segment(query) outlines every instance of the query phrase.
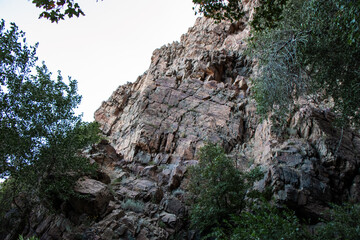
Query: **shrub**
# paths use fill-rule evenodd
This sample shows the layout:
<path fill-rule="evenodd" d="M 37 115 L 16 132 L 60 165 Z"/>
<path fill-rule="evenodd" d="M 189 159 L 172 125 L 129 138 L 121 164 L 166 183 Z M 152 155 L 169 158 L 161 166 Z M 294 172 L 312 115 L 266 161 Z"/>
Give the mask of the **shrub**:
<path fill-rule="evenodd" d="M 127 199 L 126 201 L 121 204 L 121 206 L 123 209 L 132 211 L 137 212 L 143 212 L 144 208 L 144 204 L 143 202 L 130 199 Z"/>
<path fill-rule="evenodd" d="M 239 213 L 243 210 L 246 204 L 245 200 L 246 192 L 254 179 L 251 178 L 252 181 L 247 181 L 245 175 L 236 169 L 234 161 L 226 156 L 225 152 L 220 146 L 208 143 L 198 151 L 199 164 L 190 168 L 190 172 L 191 180 L 189 185 L 190 197 L 193 204 L 190 211 L 190 215 L 191 225 L 198 230 L 204 235 L 211 232 L 213 228 L 226 226 L 224 220 L 229 219 L 232 214 Z"/>
<path fill-rule="evenodd" d="M 345 240 L 360 239 L 360 204 L 345 204 L 341 206 L 336 205 L 332 205 L 332 208 L 326 215 L 330 216 L 328 220 L 323 219 L 325 221 L 323 225 L 317 229 L 317 234 L 316 239 L 321 240 L 325 240 L 329 239 L 334 240 Z"/>
<path fill-rule="evenodd" d="M 34 236 L 30 237 L 31 238 L 26 238 L 26 239 L 21 235 L 20 235 L 18 240 L 38 240 L 40 239 Z"/>
<path fill-rule="evenodd" d="M 279 210 L 276 206 L 272 206 L 270 203 L 261 201 L 260 204 L 254 204 L 251 206 L 249 211 L 244 211 L 239 215 L 232 217 L 231 222 L 230 235 L 224 239 L 238 240 L 242 239 L 255 240 L 261 239 L 274 240 L 295 240 L 299 239 L 300 240 L 307 239 L 308 237 L 305 231 L 303 231 L 298 219 L 292 211 L 288 210 Z"/>

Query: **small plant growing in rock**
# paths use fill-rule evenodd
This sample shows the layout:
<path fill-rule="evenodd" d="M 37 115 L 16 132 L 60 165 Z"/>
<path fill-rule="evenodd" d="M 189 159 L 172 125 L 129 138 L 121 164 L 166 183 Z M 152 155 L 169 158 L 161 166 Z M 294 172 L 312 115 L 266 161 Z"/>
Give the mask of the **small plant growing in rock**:
<path fill-rule="evenodd" d="M 121 206 L 124 210 L 128 210 L 133 211 L 138 213 L 143 212 L 144 208 L 144 203 L 142 201 L 138 201 L 131 199 L 127 199 L 126 201 L 121 204 Z"/>
<path fill-rule="evenodd" d="M 165 229 L 166 228 L 166 224 L 162 221 L 161 220 L 158 222 L 158 226 L 161 228 Z"/>
<path fill-rule="evenodd" d="M 157 167 L 161 170 L 163 170 L 168 168 L 168 165 L 167 164 L 163 164 Z"/>
<path fill-rule="evenodd" d="M 31 238 L 26 238 L 26 239 L 21 235 L 20 235 L 18 240 L 38 240 L 40 239 L 34 236 L 30 237 Z"/>
<path fill-rule="evenodd" d="M 177 189 L 173 191 L 172 194 L 173 196 L 178 198 L 183 196 L 185 193 L 185 191 L 181 189 Z"/>
<path fill-rule="evenodd" d="M 113 196 L 116 196 L 116 193 L 111 185 L 109 185 L 108 188 L 110 192 Z"/>
<path fill-rule="evenodd" d="M 184 132 L 183 131 L 180 135 L 181 138 L 186 138 L 187 136 L 188 135 Z"/>

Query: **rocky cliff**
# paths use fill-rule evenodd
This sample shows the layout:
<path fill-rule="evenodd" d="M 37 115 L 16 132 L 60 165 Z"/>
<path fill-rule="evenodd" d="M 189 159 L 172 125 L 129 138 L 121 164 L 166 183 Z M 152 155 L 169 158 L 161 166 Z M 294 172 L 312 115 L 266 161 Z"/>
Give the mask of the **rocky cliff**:
<path fill-rule="evenodd" d="M 260 165 L 265 174 L 263 179 L 255 184 L 261 190 L 271 187 L 273 198 L 295 210 L 299 216 L 305 216 L 315 222 L 329 202 L 360 201 L 360 134 L 350 129 L 339 129 L 334 127 L 335 114 L 308 99 L 299 99 L 297 110 L 288 119 L 285 133 L 281 135 L 276 134 L 276 127 L 268 120 L 261 120 L 256 113 L 256 106 L 251 97 L 251 76 L 256 74 L 256 64 L 244 54 L 249 28 L 245 20 L 232 24 L 226 22 L 215 24 L 211 19 L 199 18 L 193 27 L 177 42 L 162 47 L 154 51 L 149 69 L 134 82 L 119 87 L 94 114 L 108 140 L 86 150 L 84 154 L 92 161 L 96 161 L 102 168 L 97 179 L 83 178 L 75 187 L 76 191 L 92 197 L 82 200 L 73 200 L 63 205 L 64 215 L 44 215 L 45 209 L 36 209 L 26 233 L 30 235 L 35 232 L 44 239 L 72 239 L 79 237 L 87 239 L 167 239 L 177 234 L 181 239 L 195 239 L 195 232 L 187 231 L 185 218 L 188 208 L 184 201 L 188 179 L 186 173 L 187 167 L 197 163 L 197 151 L 207 141 L 221 144 L 229 155 L 237 161 L 239 167 L 246 170 Z"/>
<path fill-rule="evenodd" d="M 247 101 L 247 89 L 246 80 L 251 72 L 249 60 L 242 53 L 244 46 L 244 37 L 248 34 L 244 23 L 215 25 L 211 20 L 199 19 L 187 34 L 183 35 L 180 43 L 174 43 L 163 47 L 154 51 L 149 69 L 134 83 L 119 87 L 108 100 L 95 112 L 95 120 L 101 124 L 103 132 L 108 136 L 111 143 L 119 154 L 123 155 L 126 161 L 148 163 L 153 160 L 157 163 L 169 163 L 178 164 L 187 160 L 193 160 L 196 154 L 196 150 L 207 140 L 224 143 L 230 151 L 241 141 L 245 132 L 241 106 L 245 106 Z"/>
<path fill-rule="evenodd" d="M 196 163 L 196 152 L 207 141 L 221 144 L 230 156 L 234 157 L 244 169 L 260 165 L 266 173 L 264 179 L 255 186 L 261 190 L 270 187 L 276 200 L 286 204 L 300 215 L 316 220 L 327 206 L 327 202 L 360 201 L 360 187 L 359 162 L 360 140 L 358 132 L 334 127 L 335 115 L 308 99 L 299 99 L 297 111 L 288 118 L 285 135 L 277 136 L 275 127 L 267 120 L 261 121 L 256 114 L 256 107 L 251 98 L 251 75 L 256 73 L 254 69 L 255 65 L 244 53 L 249 29 L 245 22 L 216 24 L 212 21 L 204 18 L 198 20 L 188 33 L 182 36 L 181 42 L 168 45 L 154 51 L 150 67 L 135 83 L 119 87 L 108 100 L 95 112 L 95 117 L 111 144 L 133 172 L 144 176 L 148 175 L 149 169 L 160 169 L 150 176 L 158 186 L 164 186 L 169 191 L 184 187 L 182 180 L 187 166 Z"/>
<path fill-rule="evenodd" d="M 255 104 L 251 99 L 251 82 L 249 78 L 253 74 L 255 65 L 243 53 L 246 46 L 245 40 L 250 30 L 245 22 L 215 24 L 210 20 L 202 18 L 198 20 L 188 33 L 182 36 L 181 42 L 168 45 L 154 51 L 151 64 L 148 70 L 134 83 L 119 87 L 108 100 L 95 112 L 95 117 L 114 148 L 134 170 L 140 173 L 151 165 L 171 170 L 170 176 L 174 175 L 177 169 L 196 162 L 196 153 L 205 141 L 220 143 L 231 157 L 237 158 L 240 166 L 260 165 L 267 172 L 265 178 L 258 184 L 259 188 L 271 186 L 277 199 L 286 203 L 302 214 L 309 214 L 316 218 L 326 207 L 326 202 L 330 201 L 359 200 L 359 162 L 360 140 L 358 132 L 334 127 L 335 115 L 320 105 L 306 99 L 299 99 L 298 110 L 288 119 L 287 132 L 281 136 L 277 136 L 275 127 L 267 120 L 262 121 L 257 117 Z M 182 181 L 170 180 L 168 187 L 172 190 L 178 188 Z M 160 172 L 156 177 L 161 178 L 164 174 Z"/>

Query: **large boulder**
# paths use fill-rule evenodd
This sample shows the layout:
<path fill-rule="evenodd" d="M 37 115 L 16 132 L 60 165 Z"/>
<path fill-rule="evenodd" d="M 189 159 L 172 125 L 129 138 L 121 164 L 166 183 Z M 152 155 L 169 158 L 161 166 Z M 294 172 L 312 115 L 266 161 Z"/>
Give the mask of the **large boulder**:
<path fill-rule="evenodd" d="M 113 197 L 108 188 L 105 184 L 99 181 L 93 179 L 85 178 L 80 178 L 76 183 L 74 188 L 75 192 L 80 194 L 82 196 L 71 199 L 70 202 L 75 211 L 79 213 L 86 213 L 90 215 L 98 216 L 105 212 L 108 205 L 110 201 Z"/>

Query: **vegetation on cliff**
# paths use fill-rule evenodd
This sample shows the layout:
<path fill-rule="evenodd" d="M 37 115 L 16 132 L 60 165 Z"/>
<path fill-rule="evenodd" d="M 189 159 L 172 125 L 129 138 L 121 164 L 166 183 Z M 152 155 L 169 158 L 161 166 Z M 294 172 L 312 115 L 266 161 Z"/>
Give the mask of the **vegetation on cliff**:
<path fill-rule="evenodd" d="M 360 99 L 359 89 L 360 77 L 360 29 L 360 2 L 344 0 L 300 0 L 281 0 L 275 1 L 261 0 L 255 11 L 254 18 L 252 22 L 252 35 L 249 52 L 259 61 L 259 74 L 253 81 L 255 93 L 255 98 L 258 104 L 258 111 L 263 114 L 276 110 L 284 114 L 292 109 L 295 97 L 314 94 L 322 99 L 330 97 L 334 101 L 333 109 L 339 116 L 339 121 L 343 124 L 354 124 L 358 126 L 360 122 L 360 115 L 358 103 Z M 235 20 L 240 19 L 242 10 L 240 1 L 194 0 L 198 10 L 206 16 L 220 20 L 224 19 Z M 237 4 L 239 7 L 229 7 Z"/>
<path fill-rule="evenodd" d="M 357 17 L 357 5 L 348 0 L 351 10 L 338 16 L 339 10 L 333 11 L 337 24 L 326 15 L 337 7 L 336 3 L 346 2 L 332 0 L 330 5 L 323 8 L 320 1 L 263 1 L 259 6 L 253 22 L 253 33 L 250 45 L 252 54 L 258 61 L 260 71 L 250 88 L 247 84 L 248 75 L 240 76 L 240 68 L 235 68 L 236 59 L 224 51 L 217 56 L 214 45 L 225 46 L 225 37 L 216 41 L 216 37 L 231 32 L 229 24 L 225 27 L 206 20 L 214 29 L 202 28 L 198 33 L 192 28 L 193 39 L 210 39 L 195 46 L 208 46 L 212 50 L 194 53 L 194 58 L 203 60 L 203 64 L 197 60 L 192 62 L 177 52 L 190 52 L 186 46 L 177 43 L 154 54 L 155 62 L 147 73 L 134 84 L 119 88 L 107 105 L 103 104 L 101 112 L 103 131 L 112 137 L 112 145 L 132 139 L 135 152 L 129 151 L 129 157 L 116 155 L 122 148 L 114 149 L 104 143 L 103 150 L 93 147 L 87 156 L 102 164 L 111 166 L 112 178 L 104 173 L 103 183 L 88 179 L 81 186 L 82 190 L 91 189 L 91 182 L 105 191 L 108 183 L 112 183 L 113 203 L 98 191 L 93 199 L 101 203 L 101 211 L 83 202 L 62 204 L 62 215 L 78 226 L 84 215 L 95 216 L 97 222 L 84 225 L 95 238 L 116 239 L 124 236 L 148 239 L 167 239 L 176 233 L 195 236 L 194 231 L 187 233 L 187 207 L 190 207 L 191 227 L 205 239 L 360 239 L 358 216 L 360 212 L 358 205 L 330 206 L 329 210 L 314 231 L 304 224 L 309 219 L 299 219 L 294 212 L 281 205 L 285 204 L 306 218 L 315 212 L 314 217 L 318 221 L 329 200 L 340 202 L 353 196 L 358 197 L 358 150 L 343 158 L 337 154 L 342 145 L 332 148 L 325 144 L 327 132 L 336 136 L 334 131 L 325 131 L 310 122 L 315 138 L 324 137 L 319 148 L 318 143 L 300 135 L 302 125 L 294 126 L 293 141 L 285 141 L 282 146 L 272 137 L 268 126 L 261 124 L 247 98 L 250 91 L 254 94 L 260 113 L 265 114 L 276 111 L 276 116 L 287 115 L 296 97 L 314 93 L 322 99 L 329 96 L 335 101 L 335 108 L 343 123 L 357 123 L 358 106 L 353 104 L 358 96 L 347 95 L 340 88 L 348 89 L 348 76 L 353 87 L 351 94 L 357 94 L 357 51 L 352 47 L 358 43 L 356 25 L 345 19 Z M 72 184 L 79 175 L 92 172 L 85 159 L 78 156 L 78 149 L 96 140 L 96 124 L 85 124 L 72 112 L 81 99 L 76 92 L 76 82 L 70 79 L 68 84 L 64 83 L 60 74 L 57 81 L 51 80 L 51 74 L 44 65 L 36 67 L 35 47 L 28 47 L 23 35 L 14 24 L 10 30 L 1 29 L 2 52 L 1 85 L 2 110 L 0 130 L 2 136 L 0 151 L 3 157 L 0 166 L 2 176 L 8 179 L 0 190 L 0 203 L 21 205 L 27 197 L 22 193 L 27 192 L 32 200 L 38 198 L 48 206 L 63 202 L 74 194 Z M 240 1 L 195 1 L 206 11 L 206 4 L 215 11 L 208 14 L 219 20 L 226 18 L 235 20 L 243 16 Z M 55 220 L 46 220 L 43 214 L 40 221 L 27 228 L 37 230 L 36 234 L 44 238 Z M 238 170 L 238 162 L 245 168 L 249 164 L 263 164 L 266 174 L 257 186 L 263 193 L 252 190 L 253 183 L 264 176 L 258 168 L 248 172 Z M 234 158 L 228 157 L 220 146 L 209 144 L 199 149 L 204 139 L 209 136 L 224 145 Z M 336 51 L 348 46 L 340 59 L 329 54 L 334 43 Z M 345 132 L 344 143 L 358 149 L 358 136 L 353 134 L 349 145 Z M 65 230 L 58 230 L 57 238 L 65 238 L 70 225 L 66 225 Z M 185 206 L 186 190 L 188 185 L 190 193 L 190 206 Z M 81 238 L 90 239 L 83 228 L 78 228 Z M 254 155 L 256 145 L 265 145 L 257 151 L 266 156 Z M 180 59 L 184 61 L 186 69 L 181 76 Z M 339 34 L 337 28 L 344 22 L 344 35 Z M 176 71 L 167 71 L 167 64 L 174 64 Z M 160 64 L 163 58 L 171 59 L 172 63 Z M 188 169 L 197 157 L 200 163 Z M 318 54 L 319 50 L 327 56 L 326 61 Z M 191 176 L 190 183 L 185 178 L 187 173 Z M 19 225 L 16 235 L 25 227 Z M 326 124 L 333 124 L 325 115 Z M 206 77 L 204 69 L 213 74 Z M 323 34 L 329 38 L 323 44 Z M 346 175 L 343 180 L 336 175 Z M 10 220 L 8 226 L 16 226 Z M 236 163 L 237 154 L 242 156 Z M 25 236 L 33 234 L 31 229 Z M 349 66 L 351 58 L 355 63 Z M 129 113 L 127 106 L 133 106 Z M 205 131 L 211 128 L 217 132 Z M 48 10 L 55 6 L 49 5 Z"/>
<path fill-rule="evenodd" d="M 191 180 L 189 189 L 192 194 L 194 203 L 193 204 L 191 212 L 192 225 L 203 232 L 207 232 L 214 227 L 222 226 L 224 219 L 228 219 L 231 214 L 235 211 L 241 212 L 241 211 L 245 206 L 245 198 L 247 187 L 243 174 L 235 168 L 235 164 L 231 159 L 227 158 L 223 149 L 219 146 L 208 144 L 201 148 L 198 158 L 199 158 L 199 164 L 191 168 L 190 172 Z"/>
<path fill-rule="evenodd" d="M 190 169 L 191 180 L 189 185 L 189 189 L 192 202 L 190 213 L 190 219 L 192 227 L 198 230 L 205 238 L 228 239 L 281 239 L 281 237 L 287 237 L 284 239 L 302 239 L 303 235 L 299 222 L 294 214 L 286 211 L 280 212 L 277 208 L 262 200 L 265 195 L 251 189 L 254 182 L 262 178 L 263 174 L 258 167 L 249 172 L 244 173 L 237 169 L 234 161 L 227 157 L 223 149 L 218 145 L 208 143 L 200 149 L 198 156 L 200 163 Z"/>
<path fill-rule="evenodd" d="M 324 213 L 323 221 L 312 234 L 306 223 L 307 219 L 299 219 L 294 212 L 283 206 L 278 206 L 270 201 L 269 196 L 266 191 L 261 193 L 252 189 L 254 181 L 259 180 L 263 174 L 260 170 L 256 168 L 249 172 L 245 173 L 237 169 L 234 162 L 228 157 L 219 145 L 208 144 L 200 149 L 199 158 L 200 163 L 190 169 L 191 180 L 189 186 L 191 204 L 190 221 L 193 228 L 199 231 L 204 239 L 231 239 L 235 240 L 246 239 L 266 239 L 270 240 L 287 239 L 291 240 L 316 239 L 328 240 L 335 239 L 356 239 L 360 237 L 358 214 L 360 214 L 360 208 L 359 204 L 332 205 L 330 210 Z"/>

